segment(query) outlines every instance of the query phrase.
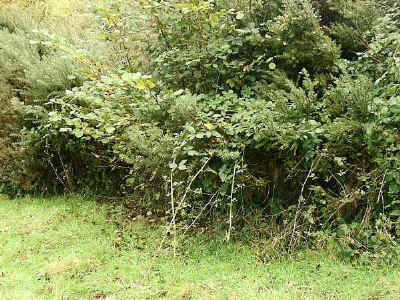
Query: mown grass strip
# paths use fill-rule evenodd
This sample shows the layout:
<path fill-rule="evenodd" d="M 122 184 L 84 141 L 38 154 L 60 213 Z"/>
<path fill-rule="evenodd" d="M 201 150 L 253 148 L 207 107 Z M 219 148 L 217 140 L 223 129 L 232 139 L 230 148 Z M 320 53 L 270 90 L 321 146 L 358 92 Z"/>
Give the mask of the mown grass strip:
<path fill-rule="evenodd" d="M 192 236 L 190 246 L 186 246 L 180 257 L 173 259 L 171 253 L 164 251 L 153 258 L 160 241 L 161 226 L 148 226 L 144 220 L 130 221 L 122 218 L 117 209 L 108 204 L 102 204 L 90 199 L 72 196 L 48 199 L 37 198 L 9 199 L 2 197 L 0 203 L 0 299 L 200 299 L 400 299 L 400 273 L 398 269 L 380 268 L 361 268 L 338 262 L 321 252 L 304 252 L 293 261 L 284 260 L 261 264 L 257 263 L 255 251 L 238 243 L 225 243 L 216 239 Z"/>

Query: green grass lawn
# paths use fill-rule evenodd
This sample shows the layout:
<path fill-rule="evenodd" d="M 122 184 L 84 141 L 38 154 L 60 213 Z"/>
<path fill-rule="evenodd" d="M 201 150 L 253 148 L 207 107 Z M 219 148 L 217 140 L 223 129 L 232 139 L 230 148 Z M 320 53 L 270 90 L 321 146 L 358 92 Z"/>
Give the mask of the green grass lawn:
<path fill-rule="evenodd" d="M 142 219 L 135 221 L 124 219 L 118 208 L 91 200 L 73 197 L 47 199 L 27 198 L 12 200 L 0 196 L 0 300 L 39 299 L 194 299 L 388 299 L 400 299 L 400 269 L 356 267 L 335 260 L 322 252 L 309 252 L 301 254 L 293 261 L 283 259 L 265 264 L 258 263 L 254 250 L 239 243 L 227 243 L 208 237 L 192 237 L 176 259 L 172 256 L 169 239 L 159 251 L 162 232 L 162 226 L 150 226 Z"/>

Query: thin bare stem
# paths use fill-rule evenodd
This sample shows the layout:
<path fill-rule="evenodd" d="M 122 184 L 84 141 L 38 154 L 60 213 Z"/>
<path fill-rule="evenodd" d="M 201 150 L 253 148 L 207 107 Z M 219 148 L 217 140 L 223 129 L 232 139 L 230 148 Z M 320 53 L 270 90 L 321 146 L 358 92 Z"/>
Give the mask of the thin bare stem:
<path fill-rule="evenodd" d="M 303 197 L 305 186 L 307 182 L 311 175 L 314 168 L 314 162 L 312 162 L 311 167 L 305 180 L 303 183 L 296 210 L 295 218 L 293 223 L 293 227 L 291 235 L 290 248 L 291 253 L 293 254 L 294 246 L 295 234 L 297 227 L 297 220 L 300 212 L 301 206 L 304 201 L 304 197 Z"/>
<path fill-rule="evenodd" d="M 186 189 L 184 194 L 179 204 L 178 205 L 177 210 L 179 210 L 183 204 L 186 197 L 191 188 L 192 185 L 194 181 L 204 169 L 205 167 L 211 159 L 211 157 L 210 156 L 207 160 L 194 176 L 192 178 L 189 184 Z"/>
<path fill-rule="evenodd" d="M 67 191 L 71 193 L 71 191 L 69 187 L 60 177 L 57 170 L 51 160 L 51 156 L 47 150 L 47 145 L 48 147 L 47 139 L 46 142 L 46 150 L 44 151 L 47 156 L 48 156 L 47 159 L 48 162 L 52 168 L 55 175 L 57 179 L 64 187 Z M 61 162 L 63 165 L 62 161 Z M 64 169 L 64 164 L 63 167 Z M 60 158 L 61 160 L 61 157 Z"/>
<path fill-rule="evenodd" d="M 172 218 L 173 234 L 174 238 L 173 245 L 173 249 L 174 257 L 176 257 L 176 215 L 175 206 L 174 195 L 173 176 L 173 169 L 171 169 L 170 176 L 170 180 L 171 196 L 171 200 Z M 175 159 L 174 157 L 173 163 L 175 163 Z"/>
<path fill-rule="evenodd" d="M 384 174 L 383 178 L 381 182 L 380 188 L 377 201 L 378 202 L 379 202 L 381 198 L 382 200 L 382 205 L 383 213 L 385 212 L 384 201 L 384 197 L 382 197 L 383 193 L 383 188 L 387 172 L 387 169 Z"/>
<path fill-rule="evenodd" d="M 227 234 L 227 238 L 226 236 L 227 241 L 229 241 L 231 236 L 232 226 L 232 221 L 233 215 L 232 217 L 233 209 L 233 199 L 234 187 L 236 171 L 237 164 L 235 164 L 234 167 L 233 177 L 231 187 L 230 203 L 229 218 L 229 228 Z"/>
<path fill-rule="evenodd" d="M 195 218 L 192 222 L 186 229 L 183 233 L 183 237 L 185 235 L 190 228 L 192 228 L 197 221 L 198 219 L 202 214 L 207 207 L 208 206 L 211 204 L 214 199 L 218 194 L 219 193 L 218 191 L 213 194 L 208 202 L 205 206 L 203 206 L 200 212 Z"/>

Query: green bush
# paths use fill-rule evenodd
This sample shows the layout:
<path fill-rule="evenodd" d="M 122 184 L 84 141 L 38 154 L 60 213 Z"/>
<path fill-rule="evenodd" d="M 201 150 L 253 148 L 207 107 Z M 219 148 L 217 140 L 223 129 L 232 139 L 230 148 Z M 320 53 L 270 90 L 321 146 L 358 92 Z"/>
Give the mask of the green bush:
<path fill-rule="evenodd" d="M 74 56 L 64 54 L 74 44 L 62 43 L 61 49 L 54 39 L 40 31 L 32 35 L 23 31 L 3 29 L 3 35 L 21 46 L 20 52 L 1 50 L 0 57 L 8 73 L 3 77 L 19 87 L 13 105 L 18 121 L 18 137 L 11 146 L 22 150 L 18 171 L 24 179 L 15 183 L 28 182 L 32 189 L 55 192 L 88 188 L 95 192 L 130 196 L 167 214 L 174 223 L 177 219 L 187 226 L 198 220 L 217 223 L 230 237 L 233 227 L 248 224 L 251 215 L 271 228 L 265 231 L 277 249 L 292 251 L 307 242 L 329 246 L 332 241 L 356 257 L 366 251 L 379 256 L 396 244 L 400 226 L 400 185 L 398 149 L 399 79 L 399 33 L 398 15 L 388 1 L 271 1 L 196 1 L 148 1 L 143 9 L 143 32 L 154 38 L 146 41 L 147 51 L 136 61 L 127 47 L 144 40 L 131 31 L 136 22 L 129 19 L 120 1 L 109 1 L 107 6 L 97 11 L 102 25 L 103 37 L 114 42 L 116 64 L 106 72 L 79 71 L 83 62 L 68 63 Z M 93 58 L 95 67 L 104 70 L 106 65 Z M 18 67 L 17 77 L 10 73 L 11 67 Z M 138 73 L 141 69 L 152 73 Z M 52 74 L 50 79 L 42 74 Z"/>
<path fill-rule="evenodd" d="M 159 40 L 149 49 L 157 75 L 173 89 L 188 88 L 192 91 L 205 93 L 229 89 L 241 91 L 243 87 L 252 87 L 262 80 L 268 82 L 271 70 L 278 69 L 285 72 L 290 78 L 296 79 L 299 71 L 305 68 L 315 76 L 322 76 L 330 72 L 339 54 L 339 49 L 325 33 L 319 25 L 319 16 L 309 1 L 279 1 L 255 3 L 251 10 L 233 2 L 227 7 L 224 1 L 201 1 L 198 5 L 191 4 L 170 5 L 167 1 L 153 6 L 154 28 L 159 34 Z M 273 8 L 268 16 L 260 16 L 274 4 L 282 9 Z"/>
<path fill-rule="evenodd" d="M 37 16 L 33 16 L 24 10 L 19 10 L 12 7 L 8 7 L 0 11 L 0 86 L 0 102 L 2 109 L 0 113 L 0 137 L 1 141 L 0 152 L 0 180 L 7 189 L 15 190 L 33 190 L 33 182 L 38 181 L 38 177 L 55 176 L 48 173 L 48 169 L 38 168 L 42 163 L 39 159 L 31 155 L 32 149 L 19 146 L 22 138 L 38 124 L 39 120 L 45 116 L 45 104 L 52 97 L 65 95 L 65 91 L 82 84 L 85 78 L 96 76 L 96 70 L 91 61 L 100 60 L 107 55 L 103 43 L 95 39 L 89 43 L 83 39 L 88 38 L 81 33 L 77 34 L 75 27 L 67 25 L 55 27 L 50 23 L 37 21 Z M 56 29 L 56 33 L 49 31 Z M 31 165 L 28 161 L 35 161 Z"/>

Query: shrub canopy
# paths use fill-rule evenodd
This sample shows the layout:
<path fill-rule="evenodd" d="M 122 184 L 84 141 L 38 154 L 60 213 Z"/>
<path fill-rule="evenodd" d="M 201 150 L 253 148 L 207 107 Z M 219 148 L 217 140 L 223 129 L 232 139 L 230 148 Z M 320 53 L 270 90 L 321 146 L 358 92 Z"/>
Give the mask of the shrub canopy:
<path fill-rule="evenodd" d="M 0 49 L 0 81 L 7 82 L 6 95 L 1 97 L 7 108 L 0 116 L 0 122 L 11 124 L 16 135 L 7 141 L 8 149 L 18 149 L 20 159 L 3 179 L 3 186 L 44 191 L 79 190 L 86 188 L 97 192 L 129 195 L 169 213 L 170 199 L 178 199 L 180 218 L 190 223 L 200 215 L 220 219 L 228 213 L 237 225 L 243 224 L 251 214 L 266 218 L 283 233 L 276 244 L 291 249 L 305 240 L 321 241 L 328 230 L 355 254 L 392 244 L 400 232 L 399 124 L 400 34 L 399 19 L 396 1 L 345 0 L 335 1 L 296 0 L 250 1 L 235 0 L 143 1 L 128 5 L 123 1 L 109 0 L 92 12 L 102 38 L 114 50 L 105 63 L 92 55 L 73 47 L 74 43 L 28 29 L 24 24 L 12 23 L 9 15 L 2 16 L 0 38 L 5 46 Z M 19 113 L 10 118 L 10 109 Z"/>

